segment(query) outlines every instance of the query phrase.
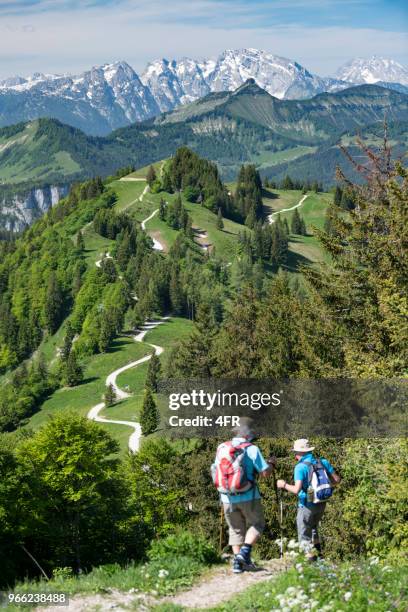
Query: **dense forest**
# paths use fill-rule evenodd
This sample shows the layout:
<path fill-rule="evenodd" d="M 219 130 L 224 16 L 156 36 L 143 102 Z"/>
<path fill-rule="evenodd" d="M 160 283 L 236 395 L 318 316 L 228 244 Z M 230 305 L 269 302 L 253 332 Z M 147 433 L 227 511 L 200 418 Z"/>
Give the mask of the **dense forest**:
<path fill-rule="evenodd" d="M 201 533 L 209 543 L 217 544 L 218 499 L 208 473 L 217 441 L 202 441 L 182 450 L 160 438 L 147 436 L 140 452 L 118 460 L 116 442 L 100 426 L 72 413 L 59 415 L 34 432 L 19 428 L 53 390 L 82 382 L 81 360 L 106 351 L 125 324 L 136 328 L 149 317 L 172 313 L 194 320 L 193 333 L 175 347 L 163 376 L 177 378 L 348 378 L 406 377 L 408 352 L 406 320 L 408 311 L 408 172 L 400 165 L 386 164 L 377 155 L 363 187 L 345 183 L 336 193 L 325 228 L 317 233 L 331 263 L 303 268 L 301 282 L 279 269 L 287 254 L 289 233 L 307 231 L 300 216 L 292 218 L 293 228 L 279 218 L 272 224 L 264 224 L 261 198 L 264 187 L 254 165 L 241 168 L 234 194 L 222 184 L 216 166 L 183 146 L 159 173 L 149 172 L 150 187 L 163 195 L 161 218 L 179 233 L 167 255 L 154 250 L 152 242 L 131 213 L 115 211 L 115 195 L 108 182 L 97 179 L 73 186 L 68 196 L 16 241 L 0 241 L 0 367 L 5 376 L 0 403 L 0 445 L 0 548 L 9 562 L 1 578 L 3 586 L 37 572 L 26 551 L 33 553 L 49 576 L 69 567 L 75 573 L 89 571 L 93 566 L 144 559 L 152 541 L 182 528 Z M 343 485 L 328 511 L 326 536 L 330 543 L 329 555 L 335 560 L 373 553 L 395 563 L 407 554 L 407 440 L 318 440 L 319 453 L 328 455 L 343 476 Z M 215 253 L 203 253 L 192 239 L 190 222 L 181 198 L 214 212 L 221 227 L 222 217 L 241 220 L 242 230 L 238 240 L 238 257 L 228 269 Z M 90 223 L 97 234 L 115 241 L 109 255 L 98 266 L 87 267 L 81 230 Z M 279 529 L 273 490 L 263 483 L 269 537 L 260 544 L 264 558 L 276 555 L 273 540 Z M 44 337 L 57 331 L 64 322 L 64 335 L 57 368 L 49 371 L 39 348 Z M 290 480 L 291 466 L 286 463 L 288 440 L 266 439 L 259 442 L 264 451 L 282 459 L 282 476 Z M 288 509 L 287 534 L 294 535 L 294 506 Z M 178 195 L 171 206 L 166 204 L 166 192 Z"/>

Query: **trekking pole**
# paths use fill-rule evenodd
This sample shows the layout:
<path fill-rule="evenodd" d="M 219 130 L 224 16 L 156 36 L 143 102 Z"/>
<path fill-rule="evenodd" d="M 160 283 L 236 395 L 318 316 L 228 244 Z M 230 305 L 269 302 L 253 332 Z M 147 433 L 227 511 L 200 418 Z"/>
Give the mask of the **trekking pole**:
<path fill-rule="evenodd" d="M 273 477 L 273 485 L 275 493 L 277 505 L 277 514 L 278 522 L 280 529 L 280 559 L 284 558 L 283 557 L 283 504 L 282 497 L 278 490 L 277 485 L 275 467 L 276 463 L 274 463 L 273 466 L 272 479 Z"/>
<path fill-rule="evenodd" d="M 219 554 L 221 555 L 223 548 L 223 529 L 224 525 L 223 516 L 223 507 L 221 503 L 220 506 L 220 519 L 219 538 Z"/>

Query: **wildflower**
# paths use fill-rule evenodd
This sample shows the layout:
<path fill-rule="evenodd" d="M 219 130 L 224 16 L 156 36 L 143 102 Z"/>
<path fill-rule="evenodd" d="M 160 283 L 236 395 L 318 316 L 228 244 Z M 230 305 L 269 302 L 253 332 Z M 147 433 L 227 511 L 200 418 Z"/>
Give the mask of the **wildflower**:
<path fill-rule="evenodd" d="M 349 591 L 344 594 L 344 599 L 347 603 L 351 598 L 352 596 L 352 592 L 350 591 Z"/>
<path fill-rule="evenodd" d="M 160 569 L 158 575 L 159 578 L 166 578 L 169 574 L 169 572 L 165 569 Z"/>
<path fill-rule="evenodd" d="M 378 564 L 379 562 L 379 558 L 375 556 L 373 556 L 370 561 L 370 566 L 373 566 Z"/>
<path fill-rule="evenodd" d="M 295 566 L 295 567 L 298 572 L 302 572 L 303 568 L 303 565 L 301 563 L 297 563 Z"/>

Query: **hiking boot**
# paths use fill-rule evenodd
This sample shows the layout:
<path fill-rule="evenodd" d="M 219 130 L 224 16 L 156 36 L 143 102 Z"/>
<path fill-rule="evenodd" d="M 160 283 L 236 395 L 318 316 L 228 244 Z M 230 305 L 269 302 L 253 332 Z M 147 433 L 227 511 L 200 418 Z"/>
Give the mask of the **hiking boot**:
<path fill-rule="evenodd" d="M 243 572 L 243 568 L 241 562 L 238 558 L 236 554 L 234 557 L 233 564 L 233 573 L 237 574 Z"/>
<path fill-rule="evenodd" d="M 240 563 L 244 570 L 252 570 L 256 569 L 256 568 L 255 564 L 251 561 L 250 551 L 241 548 L 240 552 L 236 555 L 236 558 Z"/>

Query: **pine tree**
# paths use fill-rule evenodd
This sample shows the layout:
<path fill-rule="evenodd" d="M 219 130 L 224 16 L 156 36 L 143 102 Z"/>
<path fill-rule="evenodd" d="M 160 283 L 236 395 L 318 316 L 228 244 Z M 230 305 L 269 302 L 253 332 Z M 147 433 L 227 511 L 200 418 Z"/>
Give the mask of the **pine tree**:
<path fill-rule="evenodd" d="M 291 233 L 300 235 L 301 233 L 302 228 L 301 219 L 299 214 L 298 209 L 295 209 L 292 215 L 291 222 Z"/>
<path fill-rule="evenodd" d="M 251 207 L 245 220 L 245 225 L 248 227 L 252 229 L 255 226 L 256 222 L 256 215 L 254 207 Z"/>
<path fill-rule="evenodd" d="M 301 222 L 300 235 L 306 236 L 307 235 L 307 231 L 306 224 L 303 217 L 301 217 Z"/>
<path fill-rule="evenodd" d="M 281 187 L 282 189 L 287 190 L 292 190 L 294 187 L 293 181 L 289 175 L 286 175 L 282 182 Z"/>
<path fill-rule="evenodd" d="M 146 379 L 145 388 L 151 389 L 152 392 L 157 392 L 158 384 L 160 376 L 161 371 L 161 367 L 160 360 L 156 353 L 154 352 L 151 357 L 149 361 L 148 369 Z"/>
<path fill-rule="evenodd" d="M 151 164 L 147 172 L 146 179 L 147 182 L 150 188 L 151 188 L 157 177 L 156 174 L 154 167 Z"/>
<path fill-rule="evenodd" d="M 71 351 L 65 363 L 63 370 L 63 383 L 67 386 L 72 387 L 78 385 L 83 379 L 83 371 L 81 366 L 77 358 L 75 351 L 71 350 Z"/>
<path fill-rule="evenodd" d="M 98 348 L 101 353 L 105 353 L 108 349 L 112 341 L 115 336 L 115 331 L 112 319 L 109 312 L 102 312 L 100 315 L 100 328 L 98 342 Z"/>
<path fill-rule="evenodd" d="M 147 388 L 145 391 L 142 408 L 140 416 L 140 423 L 143 435 L 150 435 L 156 431 L 160 422 L 160 417 L 151 389 Z"/>
<path fill-rule="evenodd" d="M 104 395 L 104 399 L 105 407 L 110 407 L 115 404 L 116 398 L 116 394 L 112 384 L 109 384 L 106 388 Z"/>
<path fill-rule="evenodd" d="M 44 310 L 46 327 L 52 335 L 58 328 L 61 321 L 63 308 L 63 297 L 60 285 L 54 272 L 51 272 L 47 288 L 46 299 Z"/>
<path fill-rule="evenodd" d="M 66 326 L 66 331 L 62 348 L 61 347 L 60 355 L 62 360 L 65 361 L 67 360 L 71 351 L 75 332 L 69 320 Z"/>
<path fill-rule="evenodd" d="M 172 356 L 169 362 L 168 373 L 171 377 L 192 378 L 190 377 L 205 378 L 210 378 L 214 361 L 213 357 L 211 353 L 212 342 L 217 330 L 213 315 L 210 305 L 204 302 L 198 306 L 196 319 L 193 331 L 189 338 L 180 342 L 173 351 Z"/>
<path fill-rule="evenodd" d="M 168 193 L 173 193 L 173 188 L 170 175 L 167 169 L 166 171 L 166 168 L 163 172 L 162 177 L 162 190 Z"/>
<path fill-rule="evenodd" d="M 169 294 L 171 305 L 172 311 L 176 314 L 181 314 L 183 311 L 184 298 L 182 289 L 177 268 L 176 266 L 173 266 L 170 276 L 169 290 Z"/>
<path fill-rule="evenodd" d="M 159 212 L 159 217 L 161 220 L 165 220 L 166 218 L 166 204 L 164 199 L 162 198 L 160 199 Z"/>
<path fill-rule="evenodd" d="M 218 208 L 217 219 L 216 225 L 217 229 L 222 230 L 224 227 L 222 212 L 221 208 Z"/>
<path fill-rule="evenodd" d="M 80 230 L 77 235 L 77 240 L 76 245 L 79 250 L 84 251 L 85 249 L 85 244 L 82 231 Z"/>
<path fill-rule="evenodd" d="M 341 187 L 338 185 L 336 185 L 334 193 L 334 197 L 333 201 L 336 206 L 341 206 L 342 196 L 343 193 Z"/>

